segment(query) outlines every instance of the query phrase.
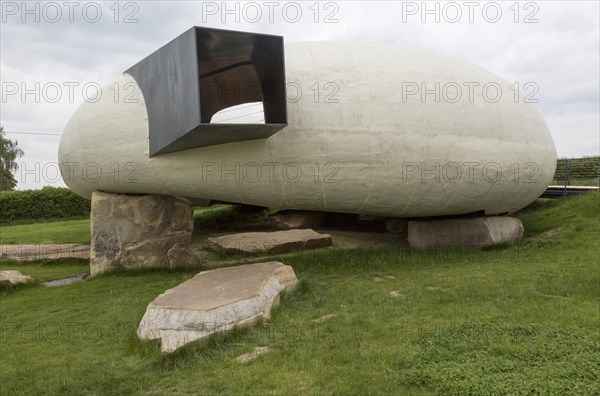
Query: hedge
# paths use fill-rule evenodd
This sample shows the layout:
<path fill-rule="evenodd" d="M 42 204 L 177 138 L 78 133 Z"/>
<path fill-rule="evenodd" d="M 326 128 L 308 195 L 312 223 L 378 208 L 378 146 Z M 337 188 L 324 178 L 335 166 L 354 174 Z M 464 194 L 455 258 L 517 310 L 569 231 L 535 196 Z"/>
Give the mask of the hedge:
<path fill-rule="evenodd" d="M 557 166 L 555 175 L 555 179 L 564 180 L 565 175 L 566 161 L 568 161 L 568 173 L 569 179 L 577 179 L 596 178 L 600 177 L 600 157 L 597 156 L 593 157 L 576 158 L 564 159 L 559 159 L 557 162 Z"/>
<path fill-rule="evenodd" d="M 89 216 L 90 210 L 90 201 L 79 196 L 67 188 L 44 187 L 38 190 L 8 191 L 0 192 L 0 223 L 6 223 L 14 220 L 27 219 L 35 219 Z"/>

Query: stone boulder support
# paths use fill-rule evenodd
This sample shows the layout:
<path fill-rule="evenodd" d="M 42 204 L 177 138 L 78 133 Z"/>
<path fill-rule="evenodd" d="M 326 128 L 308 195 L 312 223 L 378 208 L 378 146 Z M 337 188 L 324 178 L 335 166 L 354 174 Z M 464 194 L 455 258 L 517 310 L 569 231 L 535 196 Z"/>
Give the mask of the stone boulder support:
<path fill-rule="evenodd" d="M 317 228 L 323 226 L 326 220 L 326 212 L 295 210 L 285 210 L 276 213 L 270 216 L 271 221 L 278 227 L 282 229 L 296 229 Z"/>
<path fill-rule="evenodd" d="M 231 330 L 236 326 L 249 326 L 262 319 L 269 319 L 271 310 L 279 301 L 281 292 L 295 287 L 298 281 L 292 267 L 278 262 L 267 262 L 222 268 L 201 272 L 191 279 L 161 294 L 149 304 L 137 330 L 138 337 L 143 340 L 161 339 L 161 352 L 171 352 L 188 343 L 207 337 L 212 334 Z"/>
<path fill-rule="evenodd" d="M 408 220 L 399 218 L 390 218 L 385 220 L 385 227 L 387 232 L 400 234 L 404 235 L 408 235 Z"/>
<path fill-rule="evenodd" d="M 512 245 L 519 242 L 523 235 L 524 229 L 520 220 L 512 217 L 496 216 L 492 217 L 461 218 L 427 221 L 410 221 L 408 227 L 408 241 L 411 248 L 421 250 L 451 247 L 463 247 L 477 249 L 482 249 L 497 245 Z"/>
<path fill-rule="evenodd" d="M 189 201 L 176 197 L 157 195 L 132 195 L 95 192 L 92 194 L 91 217 L 91 235 L 90 272 L 92 276 L 119 269 L 166 268 L 199 268 L 200 260 L 189 250 L 193 228 L 193 207 Z"/>

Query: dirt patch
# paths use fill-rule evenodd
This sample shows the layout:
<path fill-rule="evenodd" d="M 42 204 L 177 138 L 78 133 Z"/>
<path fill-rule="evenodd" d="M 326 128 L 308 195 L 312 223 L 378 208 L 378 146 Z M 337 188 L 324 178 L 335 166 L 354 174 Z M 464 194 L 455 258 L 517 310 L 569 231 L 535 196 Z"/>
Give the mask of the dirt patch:
<path fill-rule="evenodd" d="M 562 226 L 560 227 L 554 228 L 533 236 L 530 237 L 526 240 L 531 241 L 538 241 L 552 239 L 562 234 L 567 231 L 569 230 Z"/>

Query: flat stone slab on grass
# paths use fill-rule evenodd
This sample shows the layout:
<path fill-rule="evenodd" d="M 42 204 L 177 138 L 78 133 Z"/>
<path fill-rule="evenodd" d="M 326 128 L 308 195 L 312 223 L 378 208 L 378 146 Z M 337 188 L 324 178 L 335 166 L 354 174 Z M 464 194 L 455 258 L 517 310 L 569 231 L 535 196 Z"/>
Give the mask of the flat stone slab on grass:
<path fill-rule="evenodd" d="M 246 363 L 250 361 L 263 354 L 267 353 L 271 350 L 270 349 L 267 345 L 263 347 L 257 347 L 251 352 L 242 355 L 237 357 L 236 360 L 240 363 Z"/>
<path fill-rule="evenodd" d="M 322 323 L 327 321 L 335 317 L 337 315 L 329 313 L 331 314 L 326 314 L 312 321 L 314 323 Z"/>
<path fill-rule="evenodd" d="M 77 275 L 65 278 L 53 280 L 42 283 L 43 286 L 48 287 L 56 287 L 68 285 L 84 281 L 90 276 L 87 274 L 80 274 L 78 275 Z"/>
<path fill-rule="evenodd" d="M 29 283 L 35 281 L 31 276 L 22 274 L 21 272 L 14 270 L 4 270 L 0 272 L 0 282 L 7 282 L 13 285 L 24 284 Z"/>
<path fill-rule="evenodd" d="M 232 234 L 208 239 L 208 245 L 213 251 L 224 253 L 241 253 L 246 254 L 269 253 L 275 252 L 282 253 L 303 249 L 315 248 L 329 246 L 332 244 L 331 236 L 327 234 L 320 234 L 311 229 L 303 229 L 299 230 L 295 230 L 268 232 L 255 232 Z"/>
<path fill-rule="evenodd" d="M 90 253 L 90 245 L 66 244 L 15 244 L 13 245 L 0 245 L 0 258 L 6 260 L 27 260 L 50 259 L 76 258 L 83 259 L 89 259 Z"/>
<path fill-rule="evenodd" d="M 244 326 L 251 325 L 261 318 L 268 319 L 273 306 L 279 302 L 279 296 L 282 291 L 295 287 L 298 281 L 292 267 L 278 262 L 267 262 L 212 270 L 199 273 L 193 278 L 173 288 L 166 291 L 149 304 L 137 330 L 138 337 L 144 340 L 161 339 L 161 352 L 171 352 L 190 342 L 204 338 L 216 333 L 230 330 L 235 326 Z"/>
<path fill-rule="evenodd" d="M 519 242 L 523 235 L 524 229 L 520 220 L 515 218 L 503 216 L 495 216 L 491 217 L 480 217 L 451 219 L 428 221 L 410 221 L 408 227 L 408 241 L 411 247 L 418 250 L 452 247 L 462 247 L 480 249 L 496 245 L 512 245 Z"/>

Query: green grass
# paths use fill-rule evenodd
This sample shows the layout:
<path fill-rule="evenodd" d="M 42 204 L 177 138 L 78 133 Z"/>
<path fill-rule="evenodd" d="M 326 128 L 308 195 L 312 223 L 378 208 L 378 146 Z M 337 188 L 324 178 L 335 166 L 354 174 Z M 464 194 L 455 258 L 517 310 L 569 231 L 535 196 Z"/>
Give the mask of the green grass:
<path fill-rule="evenodd" d="M 84 273 L 89 273 L 89 261 L 80 259 L 65 259 L 61 260 L 51 260 L 21 261 L 4 260 L 0 261 L 0 270 L 16 270 L 26 275 L 31 276 L 40 283 L 51 280 L 60 279 Z"/>
<path fill-rule="evenodd" d="M 575 177 L 571 177 L 568 184 L 572 186 L 600 186 L 600 180 L 596 177 L 590 177 L 584 178 L 586 177 L 579 178 Z M 563 186 L 565 182 L 563 178 L 554 178 L 550 184 L 551 185 L 556 185 Z"/>
<path fill-rule="evenodd" d="M 9 226 L 5 225 L 0 226 L 0 244 L 19 244 L 23 243 L 32 244 L 61 244 L 65 243 L 82 244 L 90 244 L 90 224 L 89 219 L 76 220 L 48 222 L 42 222 Z"/>
<path fill-rule="evenodd" d="M 600 267 L 597 256 L 600 249 L 600 194 L 592 193 L 552 201 L 540 200 L 519 214 L 527 233 L 522 243 L 511 248 L 480 251 L 411 252 L 403 248 L 382 250 L 332 250 L 306 251 L 281 260 L 293 267 L 302 282 L 299 290 L 286 296 L 270 322 L 261 327 L 190 345 L 171 356 L 161 356 L 156 343 L 138 342 L 134 332 L 147 304 L 163 291 L 193 276 L 194 272 L 148 271 L 105 275 L 81 283 L 50 289 L 34 285 L 0 296 L 0 393 L 5 394 L 363 394 L 523 395 L 528 394 L 591 395 L 600 394 Z M 235 361 L 235 357 L 267 344 L 273 350 L 243 366 Z M 29 264 L 21 267 L 25 273 L 38 274 L 53 264 Z M 328 313 L 336 314 L 331 320 L 317 324 L 312 321 Z M 79 271 L 79 264 L 55 264 L 69 271 Z M 395 298 L 388 295 L 393 289 L 401 294 Z"/>

